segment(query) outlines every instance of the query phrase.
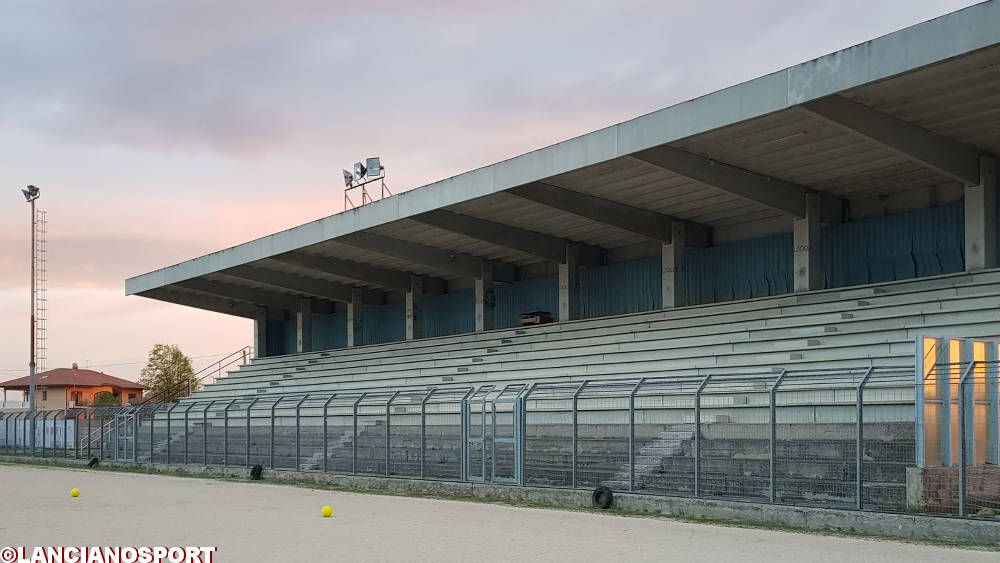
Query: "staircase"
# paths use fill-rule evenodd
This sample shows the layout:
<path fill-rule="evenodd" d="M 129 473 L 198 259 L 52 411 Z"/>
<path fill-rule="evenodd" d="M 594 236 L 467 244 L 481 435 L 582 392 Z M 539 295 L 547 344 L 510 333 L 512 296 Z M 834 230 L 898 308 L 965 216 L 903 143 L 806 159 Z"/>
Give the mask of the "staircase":
<path fill-rule="evenodd" d="M 693 443 L 695 435 L 695 424 L 679 424 L 670 426 L 649 443 L 641 447 L 636 453 L 634 460 L 635 484 L 639 484 L 644 476 L 650 476 L 664 465 L 664 458 L 673 457 L 689 457 L 692 452 L 690 447 L 684 447 Z M 626 462 L 612 479 L 605 481 L 604 485 L 615 490 L 627 491 L 629 487 L 630 467 Z"/>

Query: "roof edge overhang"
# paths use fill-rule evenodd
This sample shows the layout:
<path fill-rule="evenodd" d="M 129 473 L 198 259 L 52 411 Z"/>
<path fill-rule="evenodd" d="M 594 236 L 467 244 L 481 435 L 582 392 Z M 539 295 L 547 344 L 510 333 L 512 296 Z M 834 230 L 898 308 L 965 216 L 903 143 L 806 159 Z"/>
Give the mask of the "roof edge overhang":
<path fill-rule="evenodd" d="M 883 36 L 828 55 L 540 149 L 395 195 L 379 201 L 125 280 L 126 295 L 138 294 L 185 280 L 309 246 L 338 237 L 561 174 L 781 110 L 976 51 L 1000 42 L 1000 2 L 984 2 Z"/>

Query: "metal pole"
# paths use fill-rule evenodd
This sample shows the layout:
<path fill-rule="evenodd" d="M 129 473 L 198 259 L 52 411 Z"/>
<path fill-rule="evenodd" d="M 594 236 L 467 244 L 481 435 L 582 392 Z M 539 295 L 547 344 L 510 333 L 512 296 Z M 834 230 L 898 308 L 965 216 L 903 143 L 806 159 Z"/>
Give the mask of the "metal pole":
<path fill-rule="evenodd" d="M 41 411 L 40 414 L 42 417 L 42 421 L 41 428 L 42 432 L 41 449 L 41 455 L 43 458 L 46 457 L 46 438 L 45 433 L 46 429 L 45 425 L 49 415 L 49 411 Z"/>
<path fill-rule="evenodd" d="M 960 377 L 958 390 L 959 445 L 958 489 L 958 512 L 960 517 L 966 516 L 966 474 L 967 452 L 966 435 L 967 431 L 966 416 L 966 396 L 965 387 L 968 377 L 973 370 L 977 362 L 973 361 Z"/>
<path fill-rule="evenodd" d="M 518 411 L 517 419 L 517 427 L 518 433 L 516 439 L 517 442 L 515 450 L 517 455 L 516 462 L 516 481 L 518 485 L 523 484 L 523 479 L 525 452 L 526 448 L 525 444 L 526 426 L 526 408 L 527 400 L 536 387 L 537 383 L 532 383 L 519 393 L 515 404 Z"/>
<path fill-rule="evenodd" d="M 694 416 L 695 422 L 694 447 L 694 495 L 696 498 L 701 496 L 701 489 L 700 485 L 701 481 L 701 394 L 712 378 L 712 375 L 707 375 L 702 381 L 696 391 L 695 396 L 695 412 Z"/>
<path fill-rule="evenodd" d="M 769 411 L 770 427 L 769 450 L 769 499 L 772 504 L 776 501 L 776 393 L 787 372 L 783 369 L 771 387 L 769 393 Z"/>
<path fill-rule="evenodd" d="M 208 418 L 207 414 L 209 410 L 214 404 L 217 400 L 213 400 L 208 403 L 203 411 L 203 464 L 207 466 L 208 464 L 207 452 L 208 432 L 207 430 L 208 426 Z"/>
<path fill-rule="evenodd" d="M 274 470 L 274 454 L 275 432 L 275 413 L 277 405 L 286 397 L 280 397 L 272 404 L 270 418 L 269 452 L 269 468 Z"/>
<path fill-rule="evenodd" d="M 628 451 L 629 457 L 629 492 L 634 491 L 635 481 L 635 412 L 635 396 L 640 387 L 645 383 L 645 378 L 640 378 L 629 394 L 629 401 L 628 405 L 629 413 L 629 447 Z"/>
<path fill-rule="evenodd" d="M 309 395 L 307 394 L 298 401 L 295 407 L 295 458 L 294 469 L 299 471 L 300 465 L 300 432 L 301 422 L 300 407 L 307 399 Z"/>
<path fill-rule="evenodd" d="M 36 271 L 36 225 L 37 221 L 36 210 L 37 195 L 29 196 L 31 209 L 31 270 L 30 293 L 30 322 L 29 345 L 30 350 L 29 361 L 29 380 L 28 413 L 31 420 L 30 425 L 30 447 L 33 455 L 35 444 L 35 404 L 36 372 Z"/>
<path fill-rule="evenodd" d="M 104 413 L 102 412 L 100 416 L 100 422 L 99 420 L 100 429 L 99 427 L 100 434 L 99 451 L 101 460 L 105 459 L 104 454 Z"/>
<path fill-rule="evenodd" d="M 166 456 L 166 462 L 169 466 L 171 459 L 171 444 L 172 440 L 171 427 L 172 412 L 178 405 L 178 403 L 174 403 L 167 411 L 167 433 Z"/>
<path fill-rule="evenodd" d="M 68 457 L 68 409 L 64 409 L 63 414 L 63 437 L 64 441 L 63 448 L 63 456 L 64 458 Z"/>
<path fill-rule="evenodd" d="M 359 404 L 365 397 L 368 393 L 364 392 L 353 402 L 353 428 L 352 451 L 352 473 L 357 474 L 357 456 L 358 448 L 357 444 L 358 436 L 358 408 Z"/>
<path fill-rule="evenodd" d="M 587 385 L 589 381 L 585 381 L 578 386 L 573 395 L 572 400 L 572 410 L 571 445 L 572 449 L 571 454 L 571 487 L 576 489 L 577 483 L 577 468 L 578 446 L 578 397 Z"/>
<path fill-rule="evenodd" d="M 259 397 L 255 397 L 248 405 L 246 411 L 246 434 L 245 457 L 245 463 L 246 467 L 250 467 L 251 430 L 251 408 L 259 401 Z"/>
<path fill-rule="evenodd" d="M 149 464 L 150 466 L 155 462 L 154 455 L 155 433 L 154 429 L 155 425 L 155 417 L 156 413 L 160 406 L 161 405 L 153 405 L 150 414 L 150 434 L 149 451 L 150 449 L 149 458 Z"/>
<path fill-rule="evenodd" d="M 90 411 L 84 413 L 87 418 L 87 432 L 86 436 L 87 442 L 87 457 L 91 457 L 91 451 L 92 435 L 91 422 L 94 412 Z"/>
<path fill-rule="evenodd" d="M 189 461 L 189 412 L 197 402 L 190 402 L 184 412 L 184 449 L 183 464 L 187 465 Z"/>
<path fill-rule="evenodd" d="M 328 471 L 328 461 L 329 457 L 328 446 L 328 406 L 337 395 L 337 393 L 333 393 L 326 401 L 323 406 L 323 469 L 324 473 Z"/>
<path fill-rule="evenodd" d="M 420 422 L 420 442 L 421 446 L 420 457 L 420 477 L 421 479 L 425 478 L 426 446 L 426 405 L 431 396 L 436 392 L 436 388 L 432 388 L 424 397 L 421 401 Z"/>
<path fill-rule="evenodd" d="M 469 426 L 471 423 L 469 419 L 469 413 L 468 400 L 475 391 L 476 387 L 470 387 L 460 401 L 460 423 L 461 427 L 460 432 L 462 443 L 461 456 L 461 467 L 460 474 L 462 481 L 469 480 L 470 457 L 469 452 Z"/>
<path fill-rule="evenodd" d="M 384 473 L 387 477 L 390 473 L 391 451 L 391 443 L 390 439 L 391 435 L 391 404 L 399 394 L 399 391 L 395 391 L 386 404 L 386 416 L 385 421 L 386 425 L 385 432 L 385 464 Z"/>
<path fill-rule="evenodd" d="M 863 460 L 864 426 L 863 410 L 864 400 L 864 388 L 873 372 L 874 368 L 870 366 L 861 379 L 857 387 L 857 398 L 856 413 L 857 429 L 856 436 L 857 440 L 856 445 L 856 508 L 859 510 L 863 509 Z"/>

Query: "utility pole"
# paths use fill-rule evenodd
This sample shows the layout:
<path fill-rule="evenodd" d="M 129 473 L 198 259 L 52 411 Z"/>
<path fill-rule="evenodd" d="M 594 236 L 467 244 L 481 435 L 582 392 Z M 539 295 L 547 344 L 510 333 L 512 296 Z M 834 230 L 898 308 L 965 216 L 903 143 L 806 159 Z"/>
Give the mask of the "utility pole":
<path fill-rule="evenodd" d="M 36 352 L 35 348 L 36 338 L 36 318 L 35 314 L 36 302 L 35 298 L 36 286 L 35 272 L 36 264 L 36 201 L 40 194 L 40 189 L 30 184 L 22 193 L 31 207 L 31 279 L 29 347 L 30 351 L 29 362 L 29 379 L 28 414 L 30 438 L 29 446 L 33 452 L 35 445 L 35 392 Z"/>

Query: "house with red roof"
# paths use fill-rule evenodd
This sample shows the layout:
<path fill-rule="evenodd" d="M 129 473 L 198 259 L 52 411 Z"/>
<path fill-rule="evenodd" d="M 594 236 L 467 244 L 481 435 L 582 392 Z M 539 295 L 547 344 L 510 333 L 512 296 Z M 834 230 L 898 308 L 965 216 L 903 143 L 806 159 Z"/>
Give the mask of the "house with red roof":
<path fill-rule="evenodd" d="M 106 392 L 119 399 L 122 404 L 134 403 L 142 398 L 143 387 L 137 383 L 92 370 L 79 368 L 75 362 L 71 368 L 57 368 L 36 374 L 35 407 L 40 410 L 56 410 L 68 408 L 93 406 L 94 398 L 97 394 Z M 29 377 L 23 377 L 0 383 L 0 387 L 5 391 L 23 391 L 26 402 L 29 384 Z"/>

